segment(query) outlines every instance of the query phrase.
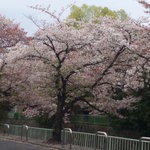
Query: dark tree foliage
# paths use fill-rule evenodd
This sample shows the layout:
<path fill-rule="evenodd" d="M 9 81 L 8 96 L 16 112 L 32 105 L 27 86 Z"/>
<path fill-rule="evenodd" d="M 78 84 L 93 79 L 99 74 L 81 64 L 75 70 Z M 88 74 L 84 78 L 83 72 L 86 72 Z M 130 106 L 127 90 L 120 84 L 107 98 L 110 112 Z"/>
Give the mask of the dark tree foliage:
<path fill-rule="evenodd" d="M 10 103 L 7 101 L 4 101 L 0 102 L 0 121 L 3 121 L 8 119 L 8 112 L 10 111 L 11 107 Z"/>
<path fill-rule="evenodd" d="M 136 91 L 132 91 L 133 95 L 137 97 L 140 97 L 140 101 L 136 104 L 136 109 L 130 110 L 130 111 L 126 109 L 120 110 L 120 113 L 125 117 L 121 119 L 116 117 L 117 116 L 111 116 L 111 122 L 112 126 L 116 129 L 122 129 L 136 131 L 143 136 L 149 136 L 150 130 L 150 80 L 147 73 L 145 72 L 143 72 L 143 76 L 142 76 L 144 84 L 144 87 L 139 89 Z M 122 96 L 124 97 L 126 95 L 120 91 L 118 94 L 119 97 Z"/>

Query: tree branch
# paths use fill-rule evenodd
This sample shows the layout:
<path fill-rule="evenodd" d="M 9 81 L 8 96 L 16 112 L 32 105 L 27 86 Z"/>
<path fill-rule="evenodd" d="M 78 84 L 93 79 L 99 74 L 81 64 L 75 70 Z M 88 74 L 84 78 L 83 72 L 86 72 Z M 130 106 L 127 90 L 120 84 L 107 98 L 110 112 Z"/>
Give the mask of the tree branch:
<path fill-rule="evenodd" d="M 104 75 L 108 72 L 110 68 L 112 68 L 114 64 L 120 55 L 124 52 L 127 47 L 123 45 L 117 53 L 111 62 L 106 68 L 100 76 L 95 82 L 92 86 L 93 89 L 96 85 L 97 86 L 98 83 L 103 79 Z"/>
<path fill-rule="evenodd" d="M 71 76 L 81 70 L 85 68 L 90 66 L 94 66 L 101 63 L 101 61 L 97 61 L 97 62 L 88 63 L 83 65 L 84 66 L 79 67 L 75 70 L 72 71 L 66 76 L 65 80 L 68 81 Z"/>

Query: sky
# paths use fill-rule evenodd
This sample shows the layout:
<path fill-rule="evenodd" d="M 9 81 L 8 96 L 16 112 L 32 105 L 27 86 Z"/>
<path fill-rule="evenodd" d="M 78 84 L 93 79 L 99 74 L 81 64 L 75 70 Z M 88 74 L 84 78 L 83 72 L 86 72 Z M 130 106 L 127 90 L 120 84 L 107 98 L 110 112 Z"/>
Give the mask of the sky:
<path fill-rule="evenodd" d="M 46 7 L 50 4 L 51 5 L 51 9 L 52 11 L 56 10 L 56 12 L 60 12 L 60 11 L 62 7 L 66 7 L 67 5 L 75 3 L 75 5 L 81 6 L 83 4 L 100 6 L 105 7 L 107 7 L 113 10 L 115 10 L 124 9 L 131 18 L 137 19 L 143 16 L 146 16 L 144 12 L 144 8 L 135 0 L 0 0 L 0 14 L 6 16 L 6 17 L 14 20 L 14 22 L 19 23 L 20 23 L 20 26 L 25 29 L 26 32 L 28 32 L 28 35 L 32 35 L 37 29 L 37 28 L 33 23 L 27 16 L 32 16 L 37 19 L 40 20 L 45 18 L 48 19 L 48 16 L 44 16 L 44 14 L 40 13 L 37 11 L 30 8 L 29 6 L 34 6 L 38 4 L 44 6 L 42 7 Z M 68 16 L 70 11 L 69 12 L 69 8 L 64 14 L 64 18 Z M 147 2 L 150 2 L 150 0 L 147 0 Z"/>

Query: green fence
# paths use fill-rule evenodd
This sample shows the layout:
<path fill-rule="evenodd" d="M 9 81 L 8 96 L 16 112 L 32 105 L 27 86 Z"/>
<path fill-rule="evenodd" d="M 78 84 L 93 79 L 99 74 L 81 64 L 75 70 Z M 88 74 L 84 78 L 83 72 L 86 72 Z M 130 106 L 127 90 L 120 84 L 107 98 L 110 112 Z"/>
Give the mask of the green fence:
<path fill-rule="evenodd" d="M 105 134 L 108 135 L 104 132 L 97 132 L 100 133 L 104 133 L 104 135 L 102 135 L 91 133 L 79 132 L 73 131 L 72 133 L 71 129 L 66 128 L 69 130 L 64 130 L 63 129 L 61 138 L 62 138 L 63 145 L 70 145 L 70 148 L 75 147 L 80 147 L 77 149 L 83 149 L 88 150 L 86 149 L 93 150 L 150 150 L 150 138 L 146 137 L 142 137 L 141 139 L 133 139 L 120 137 L 110 136 L 105 136 Z M 4 131 L 7 136 L 12 135 L 19 137 L 23 137 L 27 139 L 25 140 L 32 140 L 30 139 L 40 140 L 45 142 L 53 138 L 53 130 L 51 129 L 38 128 L 18 125 L 15 125 L 1 124 L 1 128 L 0 129 Z"/>
<path fill-rule="evenodd" d="M 53 129 L 38 128 L 33 127 L 29 127 L 28 132 L 28 137 L 32 139 L 38 139 L 44 141 L 48 141 L 48 140 L 53 138 Z"/>
<path fill-rule="evenodd" d="M 8 124 L 1 126 L 3 131 L 4 131 L 6 135 L 12 135 L 20 137 L 22 140 L 22 138 L 26 138 L 27 135 L 27 139 L 32 139 L 44 141 L 46 142 L 47 141 L 50 139 L 52 139 L 53 135 L 52 137 L 53 130 L 51 129 L 38 128 L 34 127 L 28 127 L 27 125 L 28 129 L 26 133 L 25 124 L 24 126 L 20 125 L 9 125 L 9 129 L 8 130 L 6 125 Z"/>
<path fill-rule="evenodd" d="M 106 115 L 95 116 L 87 115 L 73 115 L 70 117 L 71 123 L 78 124 L 83 124 L 94 125 L 109 126 L 110 124 L 110 118 Z"/>
<path fill-rule="evenodd" d="M 9 133 L 10 135 L 21 136 L 22 132 L 22 126 L 20 125 L 10 125 L 9 129 Z"/>
<path fill-rule="evenodd" d="M 150 150 L 150 139 L 146 140 L 142 140 L 134 139 L 119 137 L 111 136 L 107 136 L 107 138 L 106 138 L 102 135 L 98 135 L 96 138 L 96 134 L 87 133 L 83 132 L 77 132 L 73 131 L 72 134 L 72 145 L 75 145 L 83 148 L 84 146 L 85 150 L 88 148 L 88 149 L 103 150 Z M 66 141 L 63 143 L 69 144 L 70 140 L 69 132 L 67 131 L 65 131 L 65 135 L 63 140 Z"/>

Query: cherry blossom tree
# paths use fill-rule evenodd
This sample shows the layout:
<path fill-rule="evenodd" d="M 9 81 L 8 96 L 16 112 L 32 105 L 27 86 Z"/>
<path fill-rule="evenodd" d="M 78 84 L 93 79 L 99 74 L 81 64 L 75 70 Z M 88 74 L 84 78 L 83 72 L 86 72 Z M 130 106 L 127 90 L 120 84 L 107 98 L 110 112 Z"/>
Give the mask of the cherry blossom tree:
<path fill-rule="evenodd" d="M 138 0 L 138 2 L 144 6 L 147 10 L 146 13 L 150 13 L 149 8 L 150 10 L 150 5 L 147 1 L 143 0 Z"/>
<path fill-rule="evenodd" d="M 0 15 L 0 48 L 1 52 L 3 50 L 7 50 L 5 49 L 13 46 L 14 46 L 19 42 L 27 42 L 26 32 L 24 32 L 24 30 L 20 28 L 19 29 L 19 25 L 14 23 L 12 20 L 8 19 L 5 17 Z"/>
<path fill-rule="evenodd" d="M 11 96 L 11 100 L 13 99 L 12 96 L 13 95 L 14 97 L 15 93 L 15 88 L 16 88 L 14 83 L 18 83 L 17 82 L 19 79 L 19 75 L 21 71 L 20 69 L 23 67 L 17 68 L 14 62 L 12 63 L 11 61 L 13 56 L 9 57 L 9 54 L 12 50 L 13 52 L 13 47 L 17 46 L 17 44 L 27 44 L 29 41 L 31 39 L 26 36 L 26 32 L 24 32 L 24 30 L 19 27 L 19 24 L 15 24 L 12 20 L 8 19 L 5 17 L 0 15 L 0 101 L 8 100 Z"/>
<path fill-rule="evenodd" d="M 133 89 L 134 90 L 143 86 L 143 82 L 141 82 L 140 74 L 142 73 L 142 66 L 144 65 L 148 67 L 149 59 L 149 30 L 145 30 L 141 25 L 129 19 L 124 21 L 114 19 L 106 17 L 100 17 L 95 24 L 92 20 L 87 23 L 71 20 L 63 21 L 53 13 L 49 12 L 49 6 L 47 9 L 37 6 L 32 8 L 37 9 L 47 14 L 51 17 L 55 19 L 55 22 L 48 24 L 44 24 L 36 33 L 33 39 L 28 46 L 16 48 L 17 54 L 15 59 L 23 61 L 26 64 L 32 64 L 32 68 L 29 76 L 26 82 L 29 85 L 25 92 L 20 92 L 20 97 L 24 97 L 26 108 L 25 115 L 32 116 L 37 115 L 41 112 L 48 112 L 50 117 L 54 115 L 55 117 L 54 128 L 56 140 L 60 141 L 61 134 L 61 130 L 63 127 L 63 121 L 72 110 L 73 107 L 78 104 L 82 108 L 87 108 L 92 113 L 112 113 L 116 115 L 120 115 L 118 110 L 125 108 L 128 109 L 133 109 L 135 103 L 139 100 L 131 95 Z M 120 99 L 113 98 L 116 91 L 116 89 L 120 89 L 126 93 L 126 95 Z M 77 29 L 75 23 L 79 25 Z"/>
<path fill-rule="evenodd" d="M 133 62 L 131 69 L 130 68 L 127 72 L 127 78 L 128 84 L 126 85 L 130 90 L 130 92 L 134 95 L 139 98 L 139 102 L 136 103 L 136 109 L 132 110 L 123 110 L 119 112 L 124 115 L 124 118 L 121 119 L 117 117 L 114 117 L 118 119 L 116 121 L 119 127 L 132 130 L 140 131 L 143 135 L 147 136 L 147 134 L 150 128 L 149 127 L 149 118 L 147 117 L 149 114 L 149 88 L 150 83 L 149 68 L 149 57 L 150 59 L 149 50 L 149 40 L 150 42 L 149 35 L 150 32 L 149 27 L 149 20 L 146 18 L 142 19 L 144 20 L 140 20 L 141 24 L 146 24 L 146 26 L 142 26 L 143 28 L 143 34 L 145 34 L 145 36 L 141 34 L 143 36 L 139 36 L 141 39 L 136 42 L 139 46 L 139 49 L 136 51 L 135 52 L 136 55 L 138 55 L 138 59 L 136 58 Z M 149 14 L 149 10 L 150 6 L 148 2 L 149 1 L 140 0 L 137 1 L 142 4 L 146 9 L 145 13 Z M 141 131 L 141 127 L 145 129 Z M 120 121 L 120 126 L 119 124 Z"/>

